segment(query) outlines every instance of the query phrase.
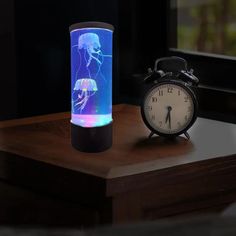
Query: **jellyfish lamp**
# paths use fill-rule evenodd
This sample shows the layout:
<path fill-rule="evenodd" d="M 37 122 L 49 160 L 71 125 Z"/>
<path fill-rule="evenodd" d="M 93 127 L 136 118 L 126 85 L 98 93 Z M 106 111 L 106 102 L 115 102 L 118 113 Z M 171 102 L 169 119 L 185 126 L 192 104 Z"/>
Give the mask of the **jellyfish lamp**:
<path fill-rule="evenodd" d="M 101 22 L 84 22 L 71 25 L 70 27 L 71 47 L 71 142 L 73 147 L 81 151 L 88 152 L 98 152 L 103 151 L 111 147 L 112 143 L 112 38 L 114 27 L 109 24 Z"/>

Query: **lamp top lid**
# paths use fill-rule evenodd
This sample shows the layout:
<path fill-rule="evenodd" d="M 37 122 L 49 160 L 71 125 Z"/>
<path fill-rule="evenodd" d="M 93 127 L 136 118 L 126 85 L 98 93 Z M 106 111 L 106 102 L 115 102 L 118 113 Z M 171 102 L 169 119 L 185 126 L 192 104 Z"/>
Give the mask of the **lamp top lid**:
<path fill-rule="evenodd" d="M 102 22 L 98 22 L 93 21 L 89 22 L 83 22 L 72 24 L 69 28 L 69 30 L 70 32 L 77 29 L 86 28 L 100 28 L 107 29 L 113 31 L 114 31 L 114 26 L 108 23 Z"/>

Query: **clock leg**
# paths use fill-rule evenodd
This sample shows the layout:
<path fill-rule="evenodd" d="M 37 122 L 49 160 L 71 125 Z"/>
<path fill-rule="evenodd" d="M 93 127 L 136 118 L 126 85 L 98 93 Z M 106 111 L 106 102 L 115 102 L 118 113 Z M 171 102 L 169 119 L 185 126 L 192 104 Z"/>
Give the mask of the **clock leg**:
<path fill-rule="evenodd" d="M 154 134 L 155 133 L 151 132 L 148 137 L 149 139 L 152 138 L 152 137 Z"/>
<path fill-rule="evenodd" d="M 190 134 L 189 136 L 188 132 L 185 132 L 184 134 L 189 141 L 190 138 Z"/>

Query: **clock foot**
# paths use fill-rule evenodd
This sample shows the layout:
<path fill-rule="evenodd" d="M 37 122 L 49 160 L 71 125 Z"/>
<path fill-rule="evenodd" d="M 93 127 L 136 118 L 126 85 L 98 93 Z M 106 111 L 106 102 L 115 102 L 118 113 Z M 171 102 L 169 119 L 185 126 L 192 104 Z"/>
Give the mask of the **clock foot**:
<path fill-rule="evenodd" d="M 184 134 L 189 141 L 190 139 L 190 134 L 189 136 L 188 132 L 185 132 Z"/>
<path fill-rule="evenodd" d="M 148 137 L 150 140 L 154 134 L 155 133 L 151 132 Z"/>

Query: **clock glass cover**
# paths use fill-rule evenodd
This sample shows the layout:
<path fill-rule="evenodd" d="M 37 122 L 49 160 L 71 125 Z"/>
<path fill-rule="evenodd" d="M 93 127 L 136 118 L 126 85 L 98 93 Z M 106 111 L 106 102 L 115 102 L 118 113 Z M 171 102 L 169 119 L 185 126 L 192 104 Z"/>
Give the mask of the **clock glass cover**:
<path fill-rule="evenodd" d="M 185 132 L 193 123 L 195 120 L 195 112 L 196 108 L 195 99 L 193 94 L 189 88 L 180 84 L 172 82 L 164 82 L 166 83 L 161 83 L 151 89 L 144 99 L 142 111 L 146 125 L 155 133 L 159 134 L 170 135 L 178 135 Z"/>

